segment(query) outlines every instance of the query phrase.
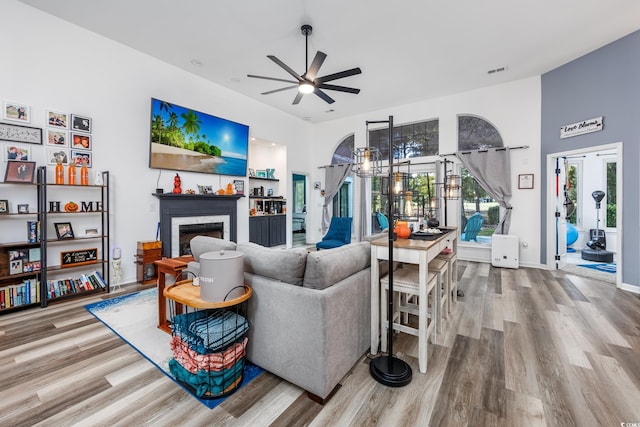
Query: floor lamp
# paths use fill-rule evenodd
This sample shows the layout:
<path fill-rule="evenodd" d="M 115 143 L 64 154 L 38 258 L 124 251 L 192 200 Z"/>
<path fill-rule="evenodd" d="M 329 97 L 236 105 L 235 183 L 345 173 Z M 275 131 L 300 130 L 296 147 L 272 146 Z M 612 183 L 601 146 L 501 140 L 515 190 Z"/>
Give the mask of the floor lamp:
<path fill-rule="evenodd" d="M 389 164 L 388 165 L 388 199 L 390 222 L 388 230 L 388 247 L 389 271 L 388 275 L 389 283 L 388 314 L 388 351 L 387 355 L 382 355 L 375 358 L 370 361 L 370 374 L 377 381 L 382 384 L 393 387 L 399 387 L 407 385 L 411 382 L 412 376 L 412 371 L 410 366 L 404 361 L 393 356 L 393 242 L 394 244 L 393 225 L 391 215 L 391 209 L 393 205 L 393 191 L 392 187 L 393 169 L 393 116 L 389 116 L 388 121 L 379 121 L 367 122 L 367 127 L 369 123 L 388 123 L 389 152 L 388 157 Z"/>

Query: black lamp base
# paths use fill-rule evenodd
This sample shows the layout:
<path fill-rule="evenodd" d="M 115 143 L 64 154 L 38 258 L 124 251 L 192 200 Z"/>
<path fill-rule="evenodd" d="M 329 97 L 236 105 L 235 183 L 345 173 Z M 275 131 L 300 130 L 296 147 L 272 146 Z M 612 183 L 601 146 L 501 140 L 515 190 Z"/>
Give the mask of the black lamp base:
<path fill-rule="evenodd" d="M 404 361 L 392 356 L 385 355 L 375 358 L 370 361 L 370 374 L 375 380 L 384 385 L 392 387 L 402 387 L 408 385 L 412 379 L 412 368 Z"/>

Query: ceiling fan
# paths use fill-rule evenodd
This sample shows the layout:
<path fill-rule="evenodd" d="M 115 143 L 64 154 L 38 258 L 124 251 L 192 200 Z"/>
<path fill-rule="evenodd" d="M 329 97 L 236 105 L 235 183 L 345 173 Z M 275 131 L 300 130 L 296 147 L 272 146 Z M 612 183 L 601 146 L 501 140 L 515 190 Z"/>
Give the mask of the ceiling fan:
<path fill-rule="evenodd" d="M 293 76 L 296 80 L 289 80 L 248 74 L 247 77 L 278 81 L 288 83 L 293 83 L 293 85 L 282 88 L 261 93 L 262 95 L 266 95 L 286 90 L 297 88 L 298 92 L 293 101 L 293 105 L 298 104 L 304 95 L 310 93 L 314 93 L 329 104 L 336 102 L 322 90 L 331 90 L 349 93 L 357 94 L 361 91 L 358 89 L 325 83 L 328 82 L 362 73 L 360 68 L 354 68 L 340 72 L 320 77 L 316 76 L 327 55 L 320 51 L 317 52 L 309 68 L 308 63 L 308 38 L 312 31 L 312 25 L 302 25 L 301 30 L 306 42 L 305 59 L 306 72 L 300 76 L 292 69 L 283 62 L 273 55 L 267 55 L 267 57 Z"/>

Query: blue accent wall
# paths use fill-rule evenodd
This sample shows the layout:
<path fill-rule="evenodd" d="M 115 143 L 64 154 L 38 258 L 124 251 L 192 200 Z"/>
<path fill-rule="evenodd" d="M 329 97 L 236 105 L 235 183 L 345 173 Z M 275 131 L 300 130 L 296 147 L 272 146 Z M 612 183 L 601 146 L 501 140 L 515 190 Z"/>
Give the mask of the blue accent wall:
<path fill-rule="evenodd" d="M 541 176 L 546 177 L 554 171 L 547 171 L 546 158 L 548 154 L 622 142 L 623 196 L 622 228 L 617 235 L 622 241 L 622 253 L 617 255 L 622 262 L 622 283 L 640 287 L 640 199 L 640 30 L 627 36 L 547 73 L 542 75 L 541 148 Z M 604 116 L 604 131 L 597 132 L 564 139 L 560 139 L 560 128 L 565 125 L 600 116 Z M 546 229 L 555 225 L 547 223 L 547 198 L 546 189 L 543 185 L 541 199 L 541 263 L 546 263 Z"/>

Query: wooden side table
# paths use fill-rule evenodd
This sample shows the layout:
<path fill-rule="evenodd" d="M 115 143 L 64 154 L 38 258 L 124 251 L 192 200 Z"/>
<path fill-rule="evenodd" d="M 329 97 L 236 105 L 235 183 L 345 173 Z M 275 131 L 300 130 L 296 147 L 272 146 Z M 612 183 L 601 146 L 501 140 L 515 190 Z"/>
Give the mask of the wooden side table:
<path fill-rule="evenodd" d="M 157 288 L 158 290 L 158 328 L 170 334 L 171 333 L 166 316 L 166 299 L 164 295 L 164 292 L 166 284 L 166 275 L 168 274 L 177 277 L 178 274 L 187 267 L 188 263 L 195 260 L 192 255 L 186 255 L 175 258 L 166 258 L 153 262 L 157 266 L 158 274 Z M 178 305 L 176 308 L 179 309 Z"/>

